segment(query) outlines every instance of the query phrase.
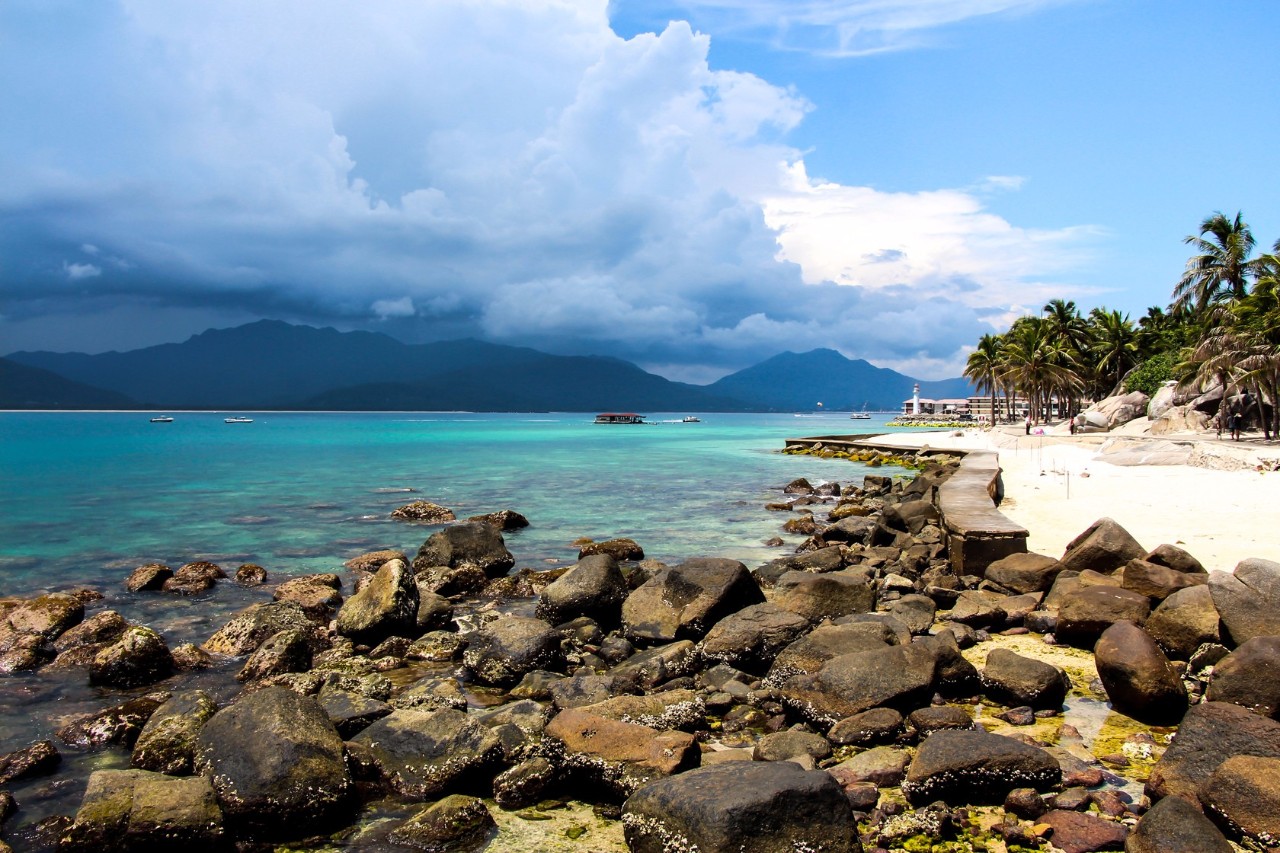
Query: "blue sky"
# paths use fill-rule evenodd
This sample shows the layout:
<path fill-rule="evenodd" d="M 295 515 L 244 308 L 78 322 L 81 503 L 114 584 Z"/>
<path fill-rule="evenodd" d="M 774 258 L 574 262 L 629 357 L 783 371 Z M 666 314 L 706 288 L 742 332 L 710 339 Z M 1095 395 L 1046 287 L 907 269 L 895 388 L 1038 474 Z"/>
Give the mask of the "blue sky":
<path fill-rule="evenodd" d="M 1243 211 L 1262 247 L 1279 238 L 1280 62 L 1273 44 L 1280 12 L 1273 4 L 1073 0 L 612 0 L 372 0 L 360 3 L 7 0 L 0 8 L 0 351 L 130 349 L 264 317 L 428 340 L 472 336 L 559 352 L 616 354 L 669 377 L 701 382 L 783 351 L 826 346 L 928 379 L 955 375 L 975 339 L 1058 296 L 1138 314 L 1166 302 L 1188 254 L 1180 240 L 1213 210 Z"/>

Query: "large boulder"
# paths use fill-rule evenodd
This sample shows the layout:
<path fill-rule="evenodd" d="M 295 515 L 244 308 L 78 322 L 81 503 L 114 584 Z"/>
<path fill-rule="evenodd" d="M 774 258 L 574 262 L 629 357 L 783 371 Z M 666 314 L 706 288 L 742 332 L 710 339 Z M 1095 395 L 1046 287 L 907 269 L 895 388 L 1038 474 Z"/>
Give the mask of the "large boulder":
<path fill-rule="evenodd" d="M 1207 574 L 1199 573 L 1186 573 L 1141 559 L 1135 559 L 1126 564 L 1118 573 L 1121 587 L 1145 595 L 1153 602 L 1158 603 L 1177 591 L 1188 587 L 1206 585 L 1208 580 Z"/>
<path fill-rule="evenodd" d="M 265 640 L 281 631 L 294 628 L 305 630 L 314 629 L 314 624 L 299 605 L 293 602 L 273 601 L 252 605 L 238 612 L 203 645 L 204 650 L 211 653 L 233 656 L 248 655 L 259 647 Z"/>
<path fill-rule="evenodd" d="M 504 616 L 486 625 L 473 635 L 463 655 L 463 662 L 476 679 L 485 684 L 508 685 L 516 682 L 528 672 L 554 668 L 561 660 L 560 634 L 541 619 L 516 616 Z"/>
<path fill-rule="evenodd" d="M 466 522 L 451 525 L 429 537 L 419 549 L 413 563 L 414 572 L 421 572 L 427 568 L 438 566 L 480 568 L 489 578 L 503 575 L 514 566 L 514 557 L 506 547 L 501 532 L 494 526 L 481 522 Z"/>
<path fill-rule="evenodd" d="M 347 810 L 352 792 L 352 780 L 345 763 L 342 739 L 317 701 L 281 687 L 267 687 L 249 694 L 214 714 L 202 728 L 196 742 L 196 771 L 210 776 L 227 820 L 265 835 L 296 834 L 297 827 L 312 824 L 324 825 Z"/>
<path fill-rule="evenodd" d="M 1232 836 L 1244 838 L 1268 848 L 1280 845 L 1280 759 L 1267 757 L 1240 755 L 1226 759 L 1200 787 L 1199 796 L 1207 814 L 1224 826 Z"/>
<path fill-rule="evenodd" d="M 1153 798 L 1177 795 L 1194 797 L 1200 787 L 1226 759 L 1236 755 L 1250 755 L 1280 759 L 1280 723 L 1253 713 L 1237 705 L 1219 702 L 1205 702 L 1190 708 L 1180 723 L 1177 736 L 1152 769 L 1146 787 Z"/>
<path fill-rule="evenodd" d="M 1177 546 L 1165 543 L 1158 546 L 1154 549 L 1144 558 L 1147 562 L 1173 569 L 1186 574 L 1194 574 L 1207 575 L 1207 571 L 1200 561 L 1184 549 Z"/>
<path fill-rule="evenodd" d="M 657 730 L 640 724 L 608 719 L 583 709 L 570 709 L 559 713 L 546 725 L 544 743 L 557 756 L 562 767 L 578 784 L 595 789 L 603 787 L 622 797 L 628 796 L 647 782 L 698 766 L 700 754 L 695 737 L 685 732 Z"/>
<path fill-rule="evenodd" d="M 1238 645 L 1258 636 L 1280 636 L 1280 563 L 1262 559 L 1252 558 L 1241 561 L 1229 575 L 1224 572 L 1214 572 L 1208 580 L 1213 602 L 1232 641 Z"/>
<path fill-rule="evenodd" d="M 1143 557 L 1147 552 L 1121 525 L 1109 518 L 1102 518 L 1095 522 L 1067 545 L 1061 561 L 1063 569 L 1077 571 L 1091 570 L 1103 573 L 1108 573 L 1123 566 L 1130 560 Z"/>
<path fill-rule="evenodd" d="M 392 559 L 383 564 L 368 583 L 343 603 L 337 615 L 337 631 L 359 642 L 375 645 L 390 636 L 414 638 L 418 635 L 417 626 L 417 612 L 420 600 L 418 587 L 413 574 L 403 561 Z"/>
<path fill-rule="evenodd" d="M 203 690 L 191 690 L 175 694 L 152 713 L 134 744 L 131 760 L 132 767 L 174 775 L 185 775 L 192 772 L 199 733 L 203 726 L 216 712 L 217 707 L 212 697 Z"/>
<path fill-rule="evenodd" d="M 286 673 L 305 672 L 311 668 L 313 658 L 312 651 L 312 633 L 294 629 L 288 629 L 271 636 L 257 649 L 251 655 L 236 677 L 242 681 L 252 681 Z"/>
<path fill-rule="evenodd" d="M 535 615 L 555 625 L 583 616 L 589 617 L 603 626 L 613 627 L 620 620 L 622 604 L 628 593 L 628 587 L 615 559 L 607 554 L 598 554 L 585 557 L 545 588 L 540 595 Z"/>
<path fill-rule="evenodd" d="M 1007 649 L 994 649 L 988 655 L 981 676 L 982 685 L 988 696 L 996 701 L 1009 706 L 1029 706 L 1037 710 L 1060 710 L 1065 699 L 1069 684 L 1065 673 L 1053 665 L 1017 654 Z"/>
<path fill-rule="evenodd" d="M 34 634 L 44 641 L 53 641 L 64 632 L 81 622 L 84 617 L 84 604 L 76 597 L 62 593 L 49 593 L 20 603 L 8 612 L 4 619 L 15 633 Z"/>
<path fill-rule="evenodd" d="M 628 596 L 622 607 L 623 630 L 630 640 L 652 644 L 685 639 L 698 640 L 720 619 L 747 606 L 764 602 L 763 592 L 744 565 L 738 561 L 720 558 L 693 558 L 677 566 L 662 569 Z"/>
<path fill-rule="evenodd" d="M 838 572 L 819 574 L 801 571 L 789 571 L 776 580 L 773 603 L 785 610 L 795 613 L 816 624 L 824 619 L 832 619 L 854 613 L 873 612 L 876 600 L 875 589 L 864 572 Z"/>
<path fill-rule="evenodd" d="M 621 683 L 635 690 L 651 690 L 669 680 L 689 675 L 694 671 L 699 660 L 696 646 L 692 641 L 683 640 L 662 645 L 636 653 L 611 670 L 610 674 Z"/>
<path fill-rule="evenodd" d="M 618 561 L 635 561 L 644 559 L 644 552 L 642 547 L 632 539 L 626 538 L 617 538 L 598 542 L 589 542 L 581 546 L 579 553 L 579 561 L 594 555 L 607 555 Z"/>
<path fill-rule="evenodd" d="M 1033 552 L 1023 552 L 1009 555 L 995 561 L 988 566 L 985 573 L 986 580 L 1014 593 L 1047 592 L 1062 569 L 1061 562 L 1051 557 Z"/>
<path fill-rule="evenodd" d="M 809 630 L 809 622 L 805 617 L 772 603 L 767 602 L 749 606 L 722 619 L 713 626 L 699 646 L 699 651 L 705 660 L 724 663 L 752 672 L 762 672 L 771 665 L 778 653 Z"/>
<path fill-rule="evenodd" d="M 1108 585 L 1099 585 L 1080 588 L 1064 596 L 1059 604 L 1055 636 L 1060 640 L 1082 648 L 1091 648 L 1105 630 L 1117 622 L 1128 621 L 1140 625 L 1145 622 L 1150 612 L 1150 603 L 1146 596 L 1139 593 Z"/>
<path fill-rule="evenodd" d="M 351 740 L 367 750 L 384 778 L 403 796 L 415 800 L 431 799 L 476 781 L 494 768 L 502 758 L 502 745 L 496 733 L 457 710 L 446 708 L 433 711 L 410 709 L 397 710 L 370 725 Z"/>
<path fill-rule="evenodd" d="M 1176 659 L 1187 660 L 1202 644 L 1220 642 L 1220 618 L 1214 604 L 1210 588 L 1204 584 L 1176 591 L 1162 601 L 1144 624 L 1144 628 L 1168 655 Z"/>
<path fill-rule="evenodd" d="M 908 646 L 891 646 L 886 648 L 843 655 L 827 661 L 815 675 L 797 675 L 787 680 L 780 690 L 784 703 L 805 718 L 825 726 L 868 709 L 883 706 L 911 708 L 927 703 L 932 696 L 937 659 L 934 651 L 926 643 L 914 643 Z"/>
<path fill-rule="evenodd" d="M 153 630 L 144 626 L 132 626 L 124 631 L 117 640 L 97 653 L 89 665 L 89 683 L 125 688 L 147 685 L 168 677 L 173 671 L 173 658 L 163 638 Z"/>
<path fill-rule="evenodd" d="M 1083 414 L 1089 415 L 1095 413 L 1105 419 L 1107 429 L 1112 430 L 1138 418 L 1146 416 L 1150 400 L 1146 393 L 1139 391 L 1134 391 L 1126 394 L 1109 397 L 1099 401 Z"/>
<path fill-rule="evenodd" d="M 940 799 L 952 805 L 999 803 L 1015 788 L 1034 788 L 1042 793 L 1060 784 L 1062 773 L 1058 762 L 1046 751 L 1014 739 L 977 730 L 966 731 L 953 729 L 937 731 L 921 742 L 902 785 L 902 792 L 913 805 L 928 804 Z"/>
<path fill-rule="evenodd" d="M 88 853 L 184 849 L 199 851 L 221 849 L 224 842 L 223 818 L 210 779 L 203 776 L 177 778 L 158 773 L 135 770 L 100 770 L 92 773 L 79 811 L 58 845 L 58 850 Z"/>
<path fill-rule="evenodd" d="M 1280 637 L 1259 636 L 1245 642 L 1215 666 L 1205 695 L 1208 700 L 1234 703 L 1264 716 L 1280 720 Z"/>
<path fill-rule="evenodd" d="M 1126 841 L 1125 853 L 1232 853 L 1233 848 L 1213 823 L 1188 798 L 1172 796 L 1161 800 L 1144 814 Z"/>
<path fill-rule="evenodd" d="M 725 762 L 650 783 L 633 794 L 624 805 L 622 818 L 628 847 L 634 853 L 667 853 L 678 850 L 696 850 L 702 853 L 786 853 L 822 850 L 831 853 L 861 853 L 855 818 L 842 791 L 830 774 L 822 771 L 807 771 L 793 762 Z"/>
<path fill-rule="evenodd" d="M 1099 638 L 1094 651 L 1098 674 L 1114 710 L 1140 721 L 1154 725 L 1170 725 L 1181 719 L 1187 708 L 1188 700 L 1186 689 L 1178 673 L 1153 638 L 1131 622 L 1117 622 L 1109 627 Z"/>
<path fill-rule="evenodd" d="M 898 644 L 898 638 L 892 628 L 883 622 L 859 622 L 841 625 L 822 625 L 790 645 L 777 656 L 770 670 L 769 679 L 770 683 L 781 683 L 793 675 L 818 672 L 826 662 L 841 655 L 884 648 Z"/>

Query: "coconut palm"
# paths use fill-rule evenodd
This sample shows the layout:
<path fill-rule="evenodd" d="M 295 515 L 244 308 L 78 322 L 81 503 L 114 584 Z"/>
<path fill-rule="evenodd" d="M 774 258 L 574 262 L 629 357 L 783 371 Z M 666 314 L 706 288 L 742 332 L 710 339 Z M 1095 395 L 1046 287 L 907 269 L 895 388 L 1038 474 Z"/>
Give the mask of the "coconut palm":
<path fill-rule="evenodd" d="M 1247 283 L 1253 272 L 1253 265 L 1250 260 L 1255 241 L 1249 227 L 1243 220 L 1240 212 L 1231 220 L 1218 211 L 1201 222 L 1199 235 L 1188 235 L 1183 242 L 1192 246 L 1199 252 L 1187 261 L 1185 272 L 1173 290 L 1173 308 L 1188 310 L 1197 315 L 1202 314 L 1212 302 L 1220 298 L 1241 299 L 1247 291 Z"/>
<path fill-rule="evenodd" d="M 969 355 L 963 375 L 973 382 L 979 393 L 989 391 L 991 396 L 991 415 L 993 424 L 996 419 L 996 394 L 1004 367 L 1000 350 L 1001 346 L 998 336 L 991 334 L 984 334 L 973 352 Z"/>
<path fill-rule="evenodd" d="M 1093 338 L 1090 349 L 1094 365 L 1100 379 L 1109 385 L 1112 395 L 1119 391 L 1126 372 L 1137 364 L 1138 356 L 1138 333 L 1126 315 L 1122 315 L 1119 311 L 1096 308 L 1090 313 L 1090 322 Z"/>
<path fill-rule="evenodd" d="M 1008 333 L 1002 350 L 1006 364 L 1005 374 L 1012 386 L 1022 392 L 1027 398 L 1034 416 L 1039 420 L 1042 410 L 1047 416 L 1049 400 L 1057 389 L 1076 387 L 1077 375 L 1073 368 L 1067 348 L 1053 336 L 1049 322 L 1039 317 L 1023 317 L 1016 320 Z"/>

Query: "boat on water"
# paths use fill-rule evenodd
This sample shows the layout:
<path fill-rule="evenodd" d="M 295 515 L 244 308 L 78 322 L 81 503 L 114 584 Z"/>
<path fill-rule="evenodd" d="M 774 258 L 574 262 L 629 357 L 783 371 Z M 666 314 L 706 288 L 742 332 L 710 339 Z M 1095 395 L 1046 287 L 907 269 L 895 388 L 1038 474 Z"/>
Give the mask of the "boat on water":
<path fill-rule="evenodd" d="M 645 424 L 644 416 L 636 413 L 602 413 L 597 415 L 594 421 L 595 424 Z"/>
<path fill-rule="evenodd" d="M 700 423 L 701 421 L 699 417 L 693 416 L 686 416 L 680 421 L 683 423 Z"/>
<path fill-rule="evenodd" d="M 865 411 L 863 412 L 854 412 L 850 414 L 850 419 L 857 420 L 867 420 L 871 419 L 871 415 Z"/>
<path fill-rule="evenodd" d="M 224 423 L 230 424 L 249 423 L 253 423 L 253 419 L 245 416 L 235 416 L 235 417 L 224 418 Z"/>
<path fill-rule="evenodd" d="M 165 415 L 167 416 L 159 416 L 150 418 L 150 423 L 170 423 L 174 421 L 174 417 Z"/>

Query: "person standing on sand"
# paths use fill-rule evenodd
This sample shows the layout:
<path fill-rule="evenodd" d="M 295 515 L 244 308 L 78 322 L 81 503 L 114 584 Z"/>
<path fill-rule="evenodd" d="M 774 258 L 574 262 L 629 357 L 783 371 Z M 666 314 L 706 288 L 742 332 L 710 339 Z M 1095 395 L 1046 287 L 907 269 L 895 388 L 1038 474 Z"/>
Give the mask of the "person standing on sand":
<path fill-rule="evenodd" d="M 1025 430 L 1026 435 L 1030 435 L 1031 431 L 1031 418 L 1029 414 L 1027 414 L 1024 420 Z"/>

